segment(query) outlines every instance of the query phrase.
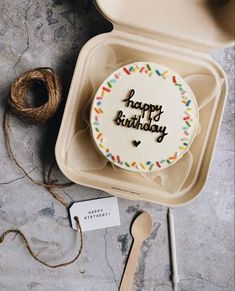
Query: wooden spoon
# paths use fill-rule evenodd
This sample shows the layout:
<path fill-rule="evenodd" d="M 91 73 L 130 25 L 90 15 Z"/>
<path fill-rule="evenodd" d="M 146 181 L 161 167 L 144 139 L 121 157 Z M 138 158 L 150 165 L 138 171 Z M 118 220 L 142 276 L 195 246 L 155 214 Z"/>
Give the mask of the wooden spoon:
<path fill-rule="evenodd" d="M 146 212 L 143 212 L 136 218 L 132 225 L 131 232 L 134 239 L 133 245 L 128 260 L 122 279 L 122 280 L 119 291 L 131 291 L 134 277 L 136 268 L 138 262 L 138 258 L 143 241 L 147 239 L 150 235 L 152 231 L 152 218 L 150 214 Z"/>

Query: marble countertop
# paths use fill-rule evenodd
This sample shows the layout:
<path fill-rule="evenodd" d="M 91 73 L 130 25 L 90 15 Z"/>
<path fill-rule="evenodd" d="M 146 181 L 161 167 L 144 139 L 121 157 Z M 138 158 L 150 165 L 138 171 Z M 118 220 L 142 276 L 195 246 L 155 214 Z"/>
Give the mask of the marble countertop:
<path fill-rule="evenodd" d="M 154 222 L 154 228 L 150 239 L 144 243 L 135 277 L 133 290 L 137 291 L 172 290 L 166 214 L 168 208 L 150 203 L 119 199 L 121 226 L 84 233 L 84 249 L 82 255 L 76 263 L 67 267 L 54 270 L 44 267 L 30 257 L 19 236 L 9 236 L 0 247 L 0 290 L 43 290 L 116 291 L 118 287 L 132 241 L 129 229 L 130 223 L 137 211 L 144 210 L 152 212 Z M 179 275 L 180 279 L 178 290 L 185 291 L 230 291 L 234 290 L 234 141 L 234 47 L 215 51 L 213 56 L 226 72 L 229 82 L 229 93 L 222 124 L 208 181 L 199 198 L 188 205 L 174 210 Z M 30 69 L 41 66 L 52 66 L 60 75 L 63 85 L 64 99 L 66 98 L 78 54 L 81 48 L 92 36 L 111 29 L 110 25 L 88 1 L 47 0 L 43 1 L 33 0 L 0 0 L 0 94 L 1 98 L 0 117 L 2 119 L 11 82 L 22 73 Z M 51 197 L 44 188 L 33 185 L 15 166 L 7 154 L 2 130 L 0 130 L 1 145 L 0 152 L 0 234 L 9 228 L 18 228 L 24 232 L 33 248 L 41 258 L 54 263 L 72 258 L 79 243 L 75 232 L 71 229 L 65 208 Z M 14 116 L 9 116 L 12 129 L 12 144 L 18 160 L 33 177 L 40 179 L 45 166 L 50 164 L 62 114 L 47 126 L 39 127 L 27 125 Z M 76 185 L 61 192 L 67 201 L 108 196 L 104 192 Z"/>

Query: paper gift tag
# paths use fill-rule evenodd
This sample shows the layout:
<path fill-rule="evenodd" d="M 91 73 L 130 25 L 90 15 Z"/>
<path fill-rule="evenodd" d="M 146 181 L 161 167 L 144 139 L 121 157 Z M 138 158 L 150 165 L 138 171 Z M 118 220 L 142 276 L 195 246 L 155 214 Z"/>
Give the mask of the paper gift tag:
<path fill-rule="evenodd" d="M 74 218 L 76 215 L 79 219 L 82 231 L 86 231 L 105 228 L 120 225 L 120 217 L 119 212 L 118 201 L 116 197 L 110 197 L 104 198 L 91 200 L 80 202 L 76 202 L 69 208 L 71 223 L 73 229 L 77 230 L 77 226 Z"/>

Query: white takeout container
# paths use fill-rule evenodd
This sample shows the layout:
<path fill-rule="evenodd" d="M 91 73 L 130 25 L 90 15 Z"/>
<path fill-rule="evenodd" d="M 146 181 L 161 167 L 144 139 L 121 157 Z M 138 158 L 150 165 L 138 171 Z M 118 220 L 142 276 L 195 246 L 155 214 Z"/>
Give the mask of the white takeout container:
<path fill-rule="evenodd" d="M 194 199 L 202 189 L 206 182 L 221 121 L 227 94 L 227 79 L 221 67 L 211 58 L 212 49 L 233 45 L 233 9 L 234 1 L 223 1 L 191 0 L 166 0 L 162 1 L 152 0 L 96 0 L 97 7 L 104 16 L 113 23 L 113 30 L 109 33 L 99 35 L 88 41 L 79 54 L 64 113 L 55 151 L 58 165 L 64 174 L 75 183 L 103 190 L 109 193 L 122 198 L 144 200 L 174 207 L 184 204 Z M 91 69 L 89 61 L 91 57 L 95 57 L 98 48 L 109 46 L 115 51 L 118 60 L 129 60 L 142 61 L 146 60 L 165 65 L 179 73 L 183 77 L 190 74 L 209 74 L 225 80 L 219 95 L 200 111 L 201 132 L 190 149 L 193 153 L 194 161 L 190 174 L 180 191 L 174 194 L 158 190 L 155 184 L 139 176 L 134 179 L 122 172 L 110 171 L 110 165 L 100 171 L 78 171 L 73 169 L 65 157 L 71 141 L 76 132 L 84 127 L 84 122 L 82 116 L 82 111 L 91 94 L 89 79 L 89 73 Z"/>

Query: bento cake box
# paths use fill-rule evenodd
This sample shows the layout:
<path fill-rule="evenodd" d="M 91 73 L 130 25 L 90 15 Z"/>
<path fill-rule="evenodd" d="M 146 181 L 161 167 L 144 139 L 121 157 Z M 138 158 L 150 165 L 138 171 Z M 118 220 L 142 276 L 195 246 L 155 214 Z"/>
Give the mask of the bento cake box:
<path fill-rule="evenodd" d="M 221 121 L 227 94 L 227 80 L 225 74 L 219 65 L 214 61 L 210 55 L 213 49 L 230 46 L 233 42 L 232 14 L 234 1 L 227 1 L 219 6 L 217 0 L 213 6 L 208 5 L 209 1 L 195 1 L 181 0 L 179 5 L 179 0 L 154 1 L 134 0 L 130 1 L 122 0 L 97 0 L 96 5 L 100 12 L 114 25 L 111 32 L 99 35 L 88 41 L 79 54 L 64 113 L 55 149 L 56 159 L 61 171 L 72 181 L 79 184 L 103 190 L 111 194 L 122 198 L 143 200 L 174 207 L 187 203 L 197 197 L 206 182 Z M 194 162 L 189 175 L 180 191 L 173 194 L 159 189 L 153 184 L 139 175 L 134 179 L 122 172 L 110 171 L 109 166 L 101 170 L 85 171 L 74 170 L 66 156 L 70 143 L 74 135 L 84 127 L 83 110 L 92 93 L 89 79 L 91 67 L 89 61 L 91 57 L 96 57 L 98 48 L 111 47 L 119 60 L 133 59 L 137 61 L 146 59 L 170 67 L 182 76 L 201 73 L 224 79 L 220 94 L 200 111 L 201 132 L 194 142 L 190 149 L 193 153 Z"/>

